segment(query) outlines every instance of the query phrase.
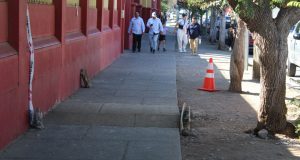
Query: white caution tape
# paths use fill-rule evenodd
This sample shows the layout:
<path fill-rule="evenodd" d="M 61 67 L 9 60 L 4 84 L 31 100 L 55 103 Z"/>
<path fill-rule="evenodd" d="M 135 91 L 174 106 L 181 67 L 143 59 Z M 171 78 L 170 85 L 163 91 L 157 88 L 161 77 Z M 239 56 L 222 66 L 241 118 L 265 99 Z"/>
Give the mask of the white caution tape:
<path fill-rule="evenodd" d="M 27 5 L 27 10 L 26 15 L 27 21 L 26 25 L 27 33 L 27 39 L 29 50 L 29 55 L 30 53 L 29 59 L 30 57 L 29 70 L 29 78 L 30 76 L 29 83 L 29 115 L 30 125 L 33 125 L 33 121 L 34 109 L 32 99 L 32 89 L 34 73 L 34 50 L 32 38 L 32 34 L 31 30 L 30 19 L 28 6 Z"/>

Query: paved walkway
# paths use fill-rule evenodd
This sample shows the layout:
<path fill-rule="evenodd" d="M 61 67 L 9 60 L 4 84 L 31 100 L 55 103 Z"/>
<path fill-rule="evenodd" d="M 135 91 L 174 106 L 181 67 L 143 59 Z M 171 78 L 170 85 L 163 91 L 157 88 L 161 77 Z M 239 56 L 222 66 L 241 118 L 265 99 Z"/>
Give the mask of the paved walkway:
<path fill-rule="evenodd" d="M 46 129 L 40 131 L 34 130 L 29 131 L 0 153 L 0 160 L 98 160 L 181 160 L 180 136 L 177 126 L 179 114 L 177 103 L 176 76 L 176 61 L 175 54 L 168 52 L 152 54 L 148 50 L 147 41 L 144 40 L 144 49 L 142 53 L 125 53 L 109 67 L 93 79 L 91 88 L 87 89 L 81 89 L 67 100 L 60 104 L 46 116 L 45 123 Z"/>

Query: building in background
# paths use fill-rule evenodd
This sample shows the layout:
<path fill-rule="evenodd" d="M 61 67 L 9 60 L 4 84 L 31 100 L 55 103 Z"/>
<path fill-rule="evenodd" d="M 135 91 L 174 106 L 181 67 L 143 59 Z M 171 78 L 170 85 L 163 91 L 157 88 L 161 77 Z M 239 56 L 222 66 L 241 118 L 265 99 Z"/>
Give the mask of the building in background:
<path fill-rule="evenodd" d="M 159 15 L 161 8 L 161 0 L 125 0 L 126 5 L 125 10 L 126 16 L 125 23 L 126 29 L 128 28 L 130 21 L 136 11 L 139 11 L 141 16 L 143 19 L 145 24 L 146 24 L 148 19 L 151 17 L 151 13 L 154 11 L 156 11 Z M 125 37 L 125 48 L 128 49 L 132 46 L 132 38 L 130 35 L 126 34 Z"/>

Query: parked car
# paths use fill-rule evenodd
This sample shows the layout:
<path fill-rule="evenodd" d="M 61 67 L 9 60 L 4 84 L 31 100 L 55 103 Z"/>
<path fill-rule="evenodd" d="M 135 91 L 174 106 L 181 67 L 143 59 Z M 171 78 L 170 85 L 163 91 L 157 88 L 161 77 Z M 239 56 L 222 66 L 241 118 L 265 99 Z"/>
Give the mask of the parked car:
<path fill-rule="evenodd" d="M 290 76 L 295 76 L 296 70 L 297 65 L 299 68 L 300 64 L 300 20 L 292 29 L 289 35 L 287 41 L 288 39 L 288 53 L 287 70 L 288 68 L 287 75 Z"/>

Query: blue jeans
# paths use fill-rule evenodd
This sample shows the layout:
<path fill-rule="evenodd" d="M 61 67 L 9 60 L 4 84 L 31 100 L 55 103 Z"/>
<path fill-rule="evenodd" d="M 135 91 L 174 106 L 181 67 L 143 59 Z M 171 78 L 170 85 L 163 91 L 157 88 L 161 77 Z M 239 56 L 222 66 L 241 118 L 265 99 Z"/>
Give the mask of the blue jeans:
<path fill-rule="evenodd" d="M 158 41 L 159 34 L 149 34 L 150 46 L 152 49 L 156 50 L 157 49 Z"/>

